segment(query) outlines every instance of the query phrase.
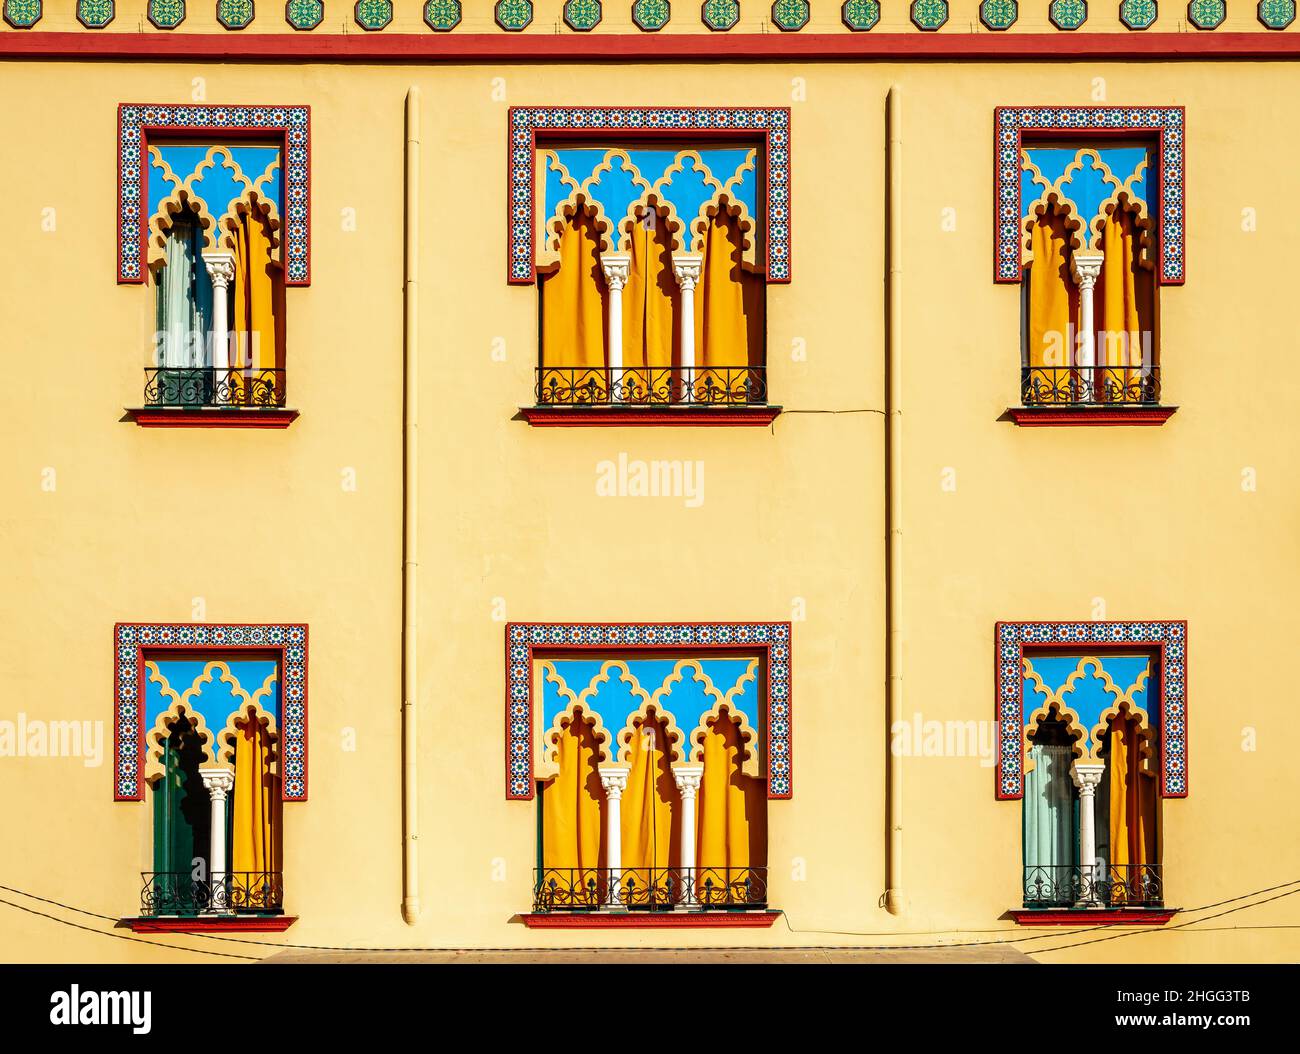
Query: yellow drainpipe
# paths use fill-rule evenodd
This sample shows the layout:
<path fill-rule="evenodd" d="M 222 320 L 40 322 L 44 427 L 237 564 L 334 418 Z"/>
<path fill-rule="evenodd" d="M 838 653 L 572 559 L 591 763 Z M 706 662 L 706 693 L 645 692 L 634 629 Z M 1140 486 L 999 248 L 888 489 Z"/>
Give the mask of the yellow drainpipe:
<path fill-rule="evenodd" d="M 886 702 L 887 830 L 885 907 L 896 916 L 903 911 L 902 878 L 903 856 L 903 795 L 902 760 L 892 751 L 893 729 L 903 719 L 902 560 L 902 358 L 902 163 L 901 96 L 899 85 L 892 85 L 887 104 L 888 208 L 888 253 L 886 507 L 887 548 L 886 567 L 887 698 Z"/>
<path fill-rule="evenodd" d="M 419 261 L 420 89 L 413 85 L 407 93 L 405 109 L 405 149 L 406 153 L 404 254 L 405 266 L 404 297 L 404 409 L 403 580 L 402 679 L 403 785 L 403 884 L 402 917 L 407 924 L 415 925 L 420 915 L 417 811 L 418 807 L 417 750 L 418 701 L 417 650 L 418 602 L 417 590 L 418 566 L 418 267 Z"/>

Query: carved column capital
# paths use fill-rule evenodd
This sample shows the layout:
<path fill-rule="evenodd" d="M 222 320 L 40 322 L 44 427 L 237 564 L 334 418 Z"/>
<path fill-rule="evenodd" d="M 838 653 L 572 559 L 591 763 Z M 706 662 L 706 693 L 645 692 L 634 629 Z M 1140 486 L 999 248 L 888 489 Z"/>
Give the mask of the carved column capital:
<path fill-rule="evenodd" d="M 628 766 L 614 765 L 599 765 L 598 770 L 602 786 L 609 800 L 621 800 L 622 793 L 626 789 L 627 781 L 630 770 Z"/>
<path fill-rule="evenodd" d="M 1101 270 L 1104 260 L 1104 254 L 1099 252 L 1087 252 L 1077 251 L 1072 254 L 1071 261 L 1072 276 L 1082 290 L 1090 290 L 1094 287 Z"/>
<path fill-rule="evenodd" d="M 214 287 L 227 288 L 233 280 L 235 269 L 235 258 L 233 253 L 222 251 L 203 251 L 202 256 L 211 280 Z"/>
<path fill-rule="evenodd" d="M 1071 767 L 1071 776 L 1082 797 L 1083 796 L 1091 796 L 1100 783 L 1105 771 L 1104 763 L 1080 763 L 1076 760 Z"/>
<path fill-rule="evenodd" d="M 602 270 L 611 291 L 620 293 L 629 278 L 631 258 L 630 253 L 601 253 L 600 260 Z"/>
<path fill-rule="evenodd" d="M 199 768 L 199 774 L 204 786 L 213 801 L 224 801 L 233 788 L 234 784 L 233 772 L 225 768 Z"/>
<path fill-rule="evenodd" d="M 701 275 L 703 259 L 702 254 L 694 253 L 674 253 L 672 259 L 674 272 L 680 287 L 684 291 L 694 291 Z"/>
<path fill-rule="evenodd" d="M 672 772 L 679 794 L 684 802 L 694 800 L 700 787 L 703 773 L 703 765 L 699 763 L 672 765 Z"/>

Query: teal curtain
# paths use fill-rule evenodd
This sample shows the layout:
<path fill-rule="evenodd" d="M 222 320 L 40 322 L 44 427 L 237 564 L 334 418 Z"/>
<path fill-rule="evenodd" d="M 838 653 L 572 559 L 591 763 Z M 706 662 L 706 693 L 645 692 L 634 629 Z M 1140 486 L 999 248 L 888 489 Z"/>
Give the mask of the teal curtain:
<path fill-rule="evenodd" d="M 155 873 L 147 893 L 149 914 L 188 915 L 200 910 L 207 905 L 206 897 L 196 896 L 196 887 L 192 879 L 198 861 L 204 861 L 201 878 L 205 878 L 210 847 L 210 800 L 198 771 L 205 754 L 191 725 L 186 721 L 173 731 L 166 742 L 162 759 L 163 773 L 152 786 L 154 850 L 153 859 Z"/>
<path fill-rule="evenodd" d="M 1070 773 L 1073 749 L 1068 745 L 1051 745 L 1033 744 L 1028 754 L 1034 763 L 1032 770 L 1025 774 L 1023 815 L 1024 863 L 1026 868 L 1072 867 L 1076 864 L 1078 843 L 1074 786 Z"/>
<path fill-rule="evenodd" d="M 210 799 L 199 774 L 199 766 L 204 756 L 201 746 L 190 725 L 186 723 L 172 733 L 166 744 L 163 760 L 163 773 L 153 788 L 154 818 L 154 869 L 158 872 L 190 874 L 197 859 L 207 859 L 210 847 Z"/>
<path fill-rule="evenodd" d="M 170 369 L 203 368 L 211 365 L 210 335 L 212 320 L 212 290 L 211 281 L 201 255 L 203 243 L 202 231 L 193 213 L 186 211 L 177 215 L 167 238 L 164 262 L 157 280 L 157 298 L 158 366 Z"/>

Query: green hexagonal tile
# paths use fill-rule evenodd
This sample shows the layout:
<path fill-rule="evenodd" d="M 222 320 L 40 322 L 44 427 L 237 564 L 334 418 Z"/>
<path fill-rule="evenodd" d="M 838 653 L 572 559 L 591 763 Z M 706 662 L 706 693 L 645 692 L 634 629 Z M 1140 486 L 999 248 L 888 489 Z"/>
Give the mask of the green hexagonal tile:
<path fill-rule="evenodd" d="M 569 28 L 576 31 L 585 32 L 594 29 L 600 22 L 602 18 L 602 5 L 600 0 L 567 0 L 563 9 L 563 18 Z"/>
<path fill-rule="evenodd" d="M 847 28 L 853 31 L 869 31 L 879 22 L 880 14 L 880 5 L 879 0 L 846 0 L 841 9 L 842 19 Z"/>
<path fill-rule="evenodd" d="M 738 0 L 704 0 L 701 10 L 701 17 L 703 22 L 710 30 L 725 31 L 732 29 L 738 22 L 740 14 L 740 5 Z"/>
<path fill-rule="evenodd" d="M 1226 17 L 1226 0 L 1191 0 L 1188 4 L 1188 20 L 1194 27 L 1204 30 L 1213 30 L 1223 23 Z"/>
<path fill-rule="evenodd" d="M 1260 0 L 1257 9 L 1258 19 L 1267 29 L 1280 30 L 1287 28 L 1294 20 L 1296 16 L 1296 5 L 1295 0 Z"/>
<path fill-rule="evenodd" d="M 1157 0 L 1121 0 L 1119 11 L 1119 16 L 1122 23 L 1131 30 L 1145 30 L 1155 23 L 1158 18 L 1158 7 Z"/>
<path fill-rule="evenodd" d="M 798 31 L 806 26 L 810 18 L 810 5 L 809 0 L 775 0 L 772 4 L 771 15 L 772 22 L 784 31 Z"/>
<path fill-rule="evenodd" d="M 1018 20 L 1018 0 L 982 0 L 979 9 L 980 18 L 985 27 L 991 30 L 1000 31 L 1008 29 Z"/>
<path fill-rule="evenodd" d="M 149 0 L 147 12 L 149 20 L 156 29 L 167 30 L 177 28 L 186 18 L 186 6 L 184 0 Z"/>
<path fill-rule="evenodd" d="M 1086 21 L 1088 16 L 1087 0 L 1053 0 L 1049 5 L 1049 19 L 1057 29 L 1068 31 L 1079 29 Z"/>
<path fill-rule="evenodd" d="M 229 30 L 240 30 L 245 28 L 253 22 L 255 15 L 254 0 L 218 0 L 216 7 L 216 15 L 219 22 L 223 27 Z"/>
<path fill-rule="evenodd" d="M 634 24 L 643 31 L 652 32 L 660 30 L 671 20 L 671 7 L 670 0 L 636 0 L 632 6 L 631 13 Z"/>
<path fill-rule="evenodd" d="M 313 30 L 323 21 L 324 11 L 324 5 L 323 0 L 286 0 L 285 19 L 295 30 L 308 31 Z"/>
<path fill-rule="evenodd" d="M 43 13 L 41 0 L 4 0 L 3 7 L 3 16 L 6 23 L 17 29 L 26 29 L 31 28 L 40 21 Z"/>
<path fill-rule="evenodd" d="M 367 31 L 376 31 L 384 29 L 391 23 L 393 16 L 393 3 L 389 0 L 357 0 L 354 7 L 354 21 L 362 28 Z"/>
<path fill-rule="evenodd" d="M 949 8 L 947 0 L 912 0 L 910 11 L 911 21 L 920 29 L 926 31 L 935 31 L 942 27 L 947 21 L 949 16 Z"/>
<path fill-rule="evenodd" d="M 88 29 L 102 29 L 111 23 L 115 16 L 115 7 L 114 0 L 78 0 L 76 7 L 76 16 L 81 25 Z"/>
<path fill-rule="evenodd" d="M 462 13 L 460 0 L 428 0 L 424 5 L 423 14 L 426 24 L 433 30 L 439 32 L 451 31 L 459 25 Z"/>
<path fill-rule="evenodd" d="M 497 0 L 494 10 L 495 19 L 499 27 L 504 30 L 513 32 L 522 31 L 530 25 L 533 18 L 533 5 L 530 0 Z"/>

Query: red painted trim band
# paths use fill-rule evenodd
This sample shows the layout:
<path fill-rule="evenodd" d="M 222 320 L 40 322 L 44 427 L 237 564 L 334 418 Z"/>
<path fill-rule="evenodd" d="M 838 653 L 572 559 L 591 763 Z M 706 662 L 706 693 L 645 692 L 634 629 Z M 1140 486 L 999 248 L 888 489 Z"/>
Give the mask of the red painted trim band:
<path fill-rule="evenodd" d="M 141 427 L 269 428 L 276 429 L 286 429 L 299 415 L 299 410 L 267 410 L 226 409 L 172 410 L 127 409 L 126 414 Z"/>
<path fill-rule="evenodd" d="M 1177 913 L 1177 909 L 1146 909 L 1130 908 L 1108 909 L 1062 908 L 1014 910 L 1007 913 L 1017 924 L 1025 926 L 1076 926 L 1099 925 L 1163 926 Z"/>
<path fill-rule="evenodd" d="M 781 407 L 765 407 L 722 409 L 704 408 L 686 408 L 679 410 L 656 410 L 543 407 L 521 407 L 521 415 L 533 427 L 683 426 L 688 427 L 745 426 L 767 426 L 781 413 Z"/>
<path fill-rule="evenodd" d="M 928 33 L 860 34 L 601 34 L 597 35 L 433 34 L 288 34 L 200 33 L 190 34 L 47 32 L 0 32 L 0 57 L 74 58 L 267 60 L 388 61 L 566 60 L 606 62 L 610 59 L 804 59 L 1016 59 L 1054 61 L 1079 58 L 1118 59 L 1285 59 L 1300 56 L 1300 35 L 1262 31 L 1203 34 L 1175 33 L 932 34 Z"/>
<path fill-rule="evenodd" d="M 138 917 L 121 920 L 135 933 L 169 933 L 192 934 L 230 933 L 283 933 L 298 920 L 297 916 L 214 916 L 187 918 Z"/>
<path fill-rule="evenodd" d="M 781 915 L 779 911 L 762 912 L 714 912 L 572 913 L 519 914 L 518 918 L 530 929 L 617 929 L 712 928 L 770 928 Z"/>
<path fill-rule="evenodd" d="M 1014 407 L 1007 410 L 1007 415 L 1017 425 L 1029 427 L 1080 426 L 1158 426 L 1164 424 L 1176 411 L 1178 407 L 1073 409 L 1048 407 Z"/>

